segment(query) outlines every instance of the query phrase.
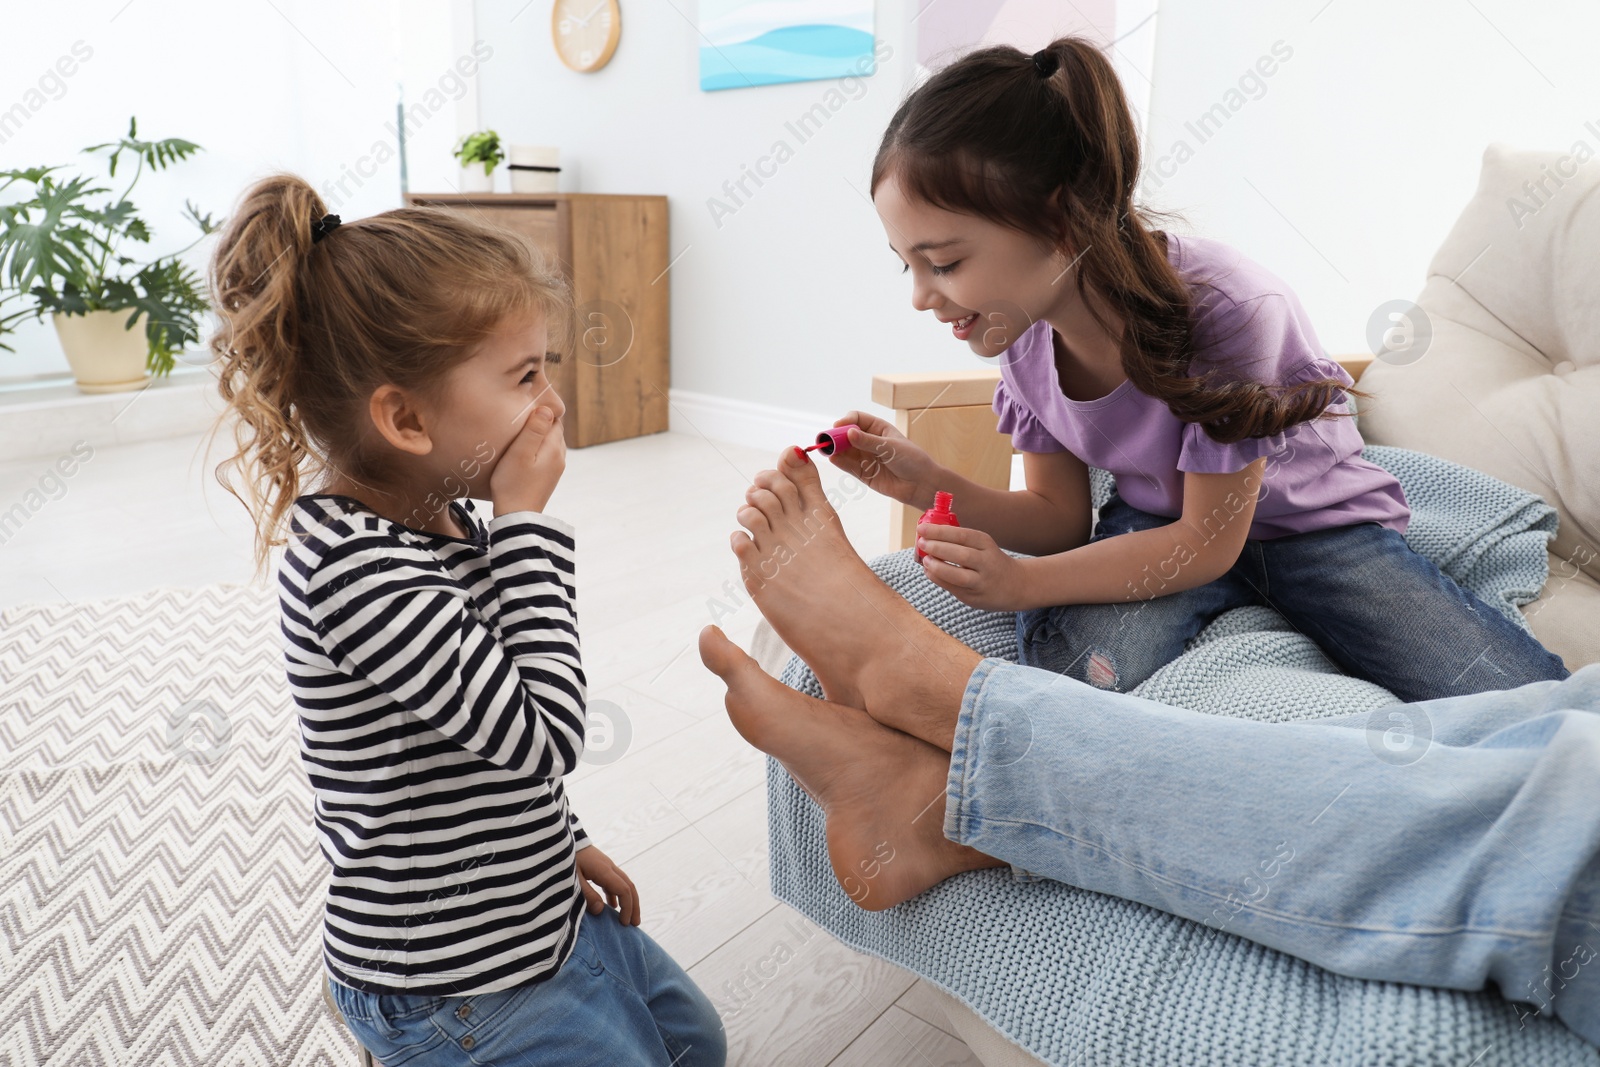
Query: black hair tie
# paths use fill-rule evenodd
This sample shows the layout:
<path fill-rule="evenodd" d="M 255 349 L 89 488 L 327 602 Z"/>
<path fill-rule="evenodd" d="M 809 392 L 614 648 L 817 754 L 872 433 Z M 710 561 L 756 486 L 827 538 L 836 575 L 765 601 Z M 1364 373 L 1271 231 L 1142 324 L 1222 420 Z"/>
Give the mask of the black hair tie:
<path fill-rule="evenodd" d="M 323 216 L 319 219 L 314 220 L 311 227 L 313 244 L 319 241 L 342 223 L 339 215 L 330 213 Z"/>
<path fill-rule="evenodd" d="M 1033 54 L 1031 58 L 1037 75 L 1042 79 L 1049 78 L 1059 69 L 1060 57 L 1056 52 L 1047 47 Z"/>

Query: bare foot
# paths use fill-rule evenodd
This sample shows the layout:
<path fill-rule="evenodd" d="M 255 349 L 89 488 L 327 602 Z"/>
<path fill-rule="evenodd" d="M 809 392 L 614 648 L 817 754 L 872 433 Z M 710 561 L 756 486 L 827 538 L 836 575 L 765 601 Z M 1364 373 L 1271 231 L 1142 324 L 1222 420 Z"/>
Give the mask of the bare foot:
<path fill-rule="evenodd" d="M 778 634 L 814 671 L 828 701 L 867 711 L 875 720 L 950 751 L 965 684 L 982 657 L 928 621 L 872 572 L 846 539 L 836 511 L 827 500 L 816 466 L 789 450 L 780 456 L 778 468 L 758 473 L 736 518 L 750 533 L 734 532 L 731 542 L 749 592 Z"/>
<path fill-rule="evenodd" d="M 699 636 L 701 660 L 727 684 L 726 706 L 733 725 L 753 746 L 776 757 L 825 812 L 828 853 L 835 876 L 852 900 L 865 910 L 880 911 L 910 898 L 959 872 L 1006 864 L 946 838 L 943 830 L 949 755 L 916 738 L 884 726 L 862 711 L 808 697 L 774 680 L 715 626 L 707 626 Z"/>

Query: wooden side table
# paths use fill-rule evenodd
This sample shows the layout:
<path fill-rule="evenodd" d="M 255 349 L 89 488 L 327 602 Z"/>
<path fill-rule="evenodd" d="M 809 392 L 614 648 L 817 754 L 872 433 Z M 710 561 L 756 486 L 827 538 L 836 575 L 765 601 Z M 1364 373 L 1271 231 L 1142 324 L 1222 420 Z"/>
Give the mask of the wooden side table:
<path fill-rule="evenodd" d="M 527 239 L 561 267 L 579 311 L 571 346 L 547 358 L 550 377 L 566 405 L 565 434 L 568 447 L 580 447 L 667 430 L 670 373 L 668 212 L 666 196 L 563 193 L 539 194 L 475 194 L 407 193 L 407 206 L 440 206 L 468 212 Z"/>

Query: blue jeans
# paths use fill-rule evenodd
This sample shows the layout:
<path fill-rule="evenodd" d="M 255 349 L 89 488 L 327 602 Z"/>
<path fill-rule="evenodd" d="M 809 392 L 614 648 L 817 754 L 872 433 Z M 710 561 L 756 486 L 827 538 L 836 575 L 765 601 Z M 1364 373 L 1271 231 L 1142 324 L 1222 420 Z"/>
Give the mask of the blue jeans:
<path fill-rule="evenodd" d="M 1213 716 L 1095 687 L 1055 673 L 986 657 L 971 674 L 962 697 L 947 780 L 945 837 L 1006 862 L 1023 881 L 1040 876 L 1135 901 L 1233 933 L 1344 975 L 1474 991 L 1493 981 L 1524 1017 L 1551 1012 L 1585 1040 L 1600 1042 L 1600 662 L 1562 680 L 1381 708 L 1369 713 L 1280 724 Z M 1397 762 L 1380 738 L 1399 715 L 1423 741 L 1420 752 Z"/>
<path fill-rule="evenodd" d="M 1410 548 L 1402 534 L 1371 521 L 1271 539 L 1248 539 L 1237 561 L 1223 576 L 1202 586 L 1169 594 L 1160 594 L 1161 576 L 1149 575 L 1139 594 L 1150 599 L 1111 604 L 1076 604 L 1019 612 L 1017 622 L 1019 661 L 1107 689 L 1126 693 L 1185 650 L 1186 643 L 1223 611 L 1245 605 L 1269 605 L 1324 652 L 1345 673 L 1388 689 L 1403 702 L 1513 688 L 1536 681 L 1565 679 L 1569 674 L 1561 659 L 1506 617 Z M 1175 521 L 1134 508 L 1113 492 L 1101 512 L 1090 542 Z"/>
<path fill-rule="evenodd" d="M 682 968 L 641 928 L 623 924 L 612 907 L 582 916 L 573 952 L 557 973 L 544 980 L 498 992 L 460 997 L 369 993 L 329 980 L 333 998 L 355 1038 L 386 1067 L 503 1064 L 509 1067 L 643 1067 L 723 1067 L 726 1061 L 726 1035 L 715 1007 Z"/>

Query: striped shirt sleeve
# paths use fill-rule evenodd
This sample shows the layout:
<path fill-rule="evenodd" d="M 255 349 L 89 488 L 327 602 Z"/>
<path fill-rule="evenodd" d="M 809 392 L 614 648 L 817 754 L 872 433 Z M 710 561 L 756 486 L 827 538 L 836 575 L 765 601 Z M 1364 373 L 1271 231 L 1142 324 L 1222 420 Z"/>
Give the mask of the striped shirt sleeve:
<path fill-rule="evenodd" d="M 433 554 L 378 531 L 339 543 L 324 555 L 306 585 L 314 623 L 324 636 L 331 656 L 351 672 L 366 679 L 454 742 L 501 767 L 539 779 L 558 779 L 575 769 L 584 741 L 586 684 L 580 661 L 576 625 L 572 528 L 563 521 L 537 512 L 518 512 L 496 517 L 489 525 L 489 567 L 494 603 L 486 609 L 475 602 Z"/>

